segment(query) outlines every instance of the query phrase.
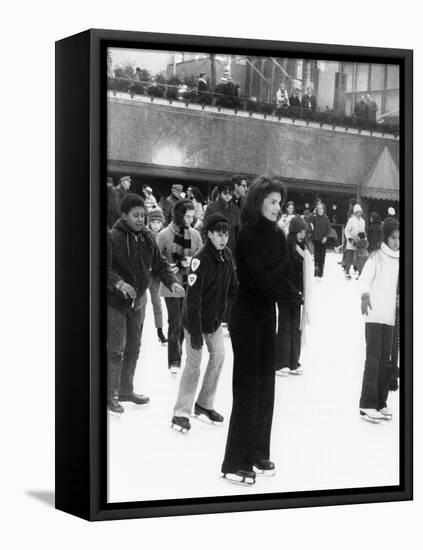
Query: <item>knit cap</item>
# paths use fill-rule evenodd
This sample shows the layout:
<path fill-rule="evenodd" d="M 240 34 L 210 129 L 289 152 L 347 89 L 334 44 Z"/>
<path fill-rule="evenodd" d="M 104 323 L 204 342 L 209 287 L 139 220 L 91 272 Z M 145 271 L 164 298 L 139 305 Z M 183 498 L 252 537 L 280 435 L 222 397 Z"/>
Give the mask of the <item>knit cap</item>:
<path fill-rule="evenodd" d="M 159 220 L 163 222 L 164 224 L 165 218 L 164 220 L 164 215 L 162 210 L 157 208 L 150 211 L 148 215 L 148 223 L 149 223 L 153 220 Z"/>
<path fill-rule="evenodd" d="M 291 218 L 291 220 L 289 226 L 289 233 L 297 233 L 307 229 L 307 225 L 304 219 L 300 215 L 296 215 Z"/>

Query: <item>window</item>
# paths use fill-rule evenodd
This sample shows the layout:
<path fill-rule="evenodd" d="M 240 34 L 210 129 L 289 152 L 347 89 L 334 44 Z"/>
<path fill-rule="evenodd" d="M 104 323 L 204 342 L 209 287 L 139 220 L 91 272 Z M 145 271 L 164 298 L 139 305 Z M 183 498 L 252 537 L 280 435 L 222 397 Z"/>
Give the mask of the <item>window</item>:
<path fill-rule="evenodd" d="M 347 74 L 347 80 L 346 89 L 347 93 L 353 91 L 353 64 L 349 63 L 345 63 L 344 65 L 343 63 L 343 72 Z"/>
<path fill-rule="evenodd" d="M 399 66 L 397 65 L 388 65 L 387 68 L 387 89 L 394 89 L 399 88 Z"/>
<path fill-rule="evenodd" d="M 388 91 L 387 93 L 386 91 L 385 106 L 385 112 L 389 113 L 397 109 L 399 109 L 399 91 Z"/>
<path fill-rule="evenodd" d="M 369 64 L 357 64 L 356 78 L 355 87 L 355 91 L 359 92 L 368 90 L 368 86 Z"/>
<path fill-rule="evenodd" d="M 385 65 L 377 64 L 372 64 L 371 67 L 370 90 L 380 90 L 384 89 L 385 71 Z"/>

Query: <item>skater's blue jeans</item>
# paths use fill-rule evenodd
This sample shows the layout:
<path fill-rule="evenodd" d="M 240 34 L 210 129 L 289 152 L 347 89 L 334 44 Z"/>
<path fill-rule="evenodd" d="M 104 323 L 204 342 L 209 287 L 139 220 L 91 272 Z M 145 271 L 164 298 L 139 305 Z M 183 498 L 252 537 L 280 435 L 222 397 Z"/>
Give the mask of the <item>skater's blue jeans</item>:
<path fill-rule="evenodd" d="M 216 392 L 224 360 L 224 345 L 222 328 L 220 327 L 213 333 L 207 334 L 203 334 L 203 339 L 209 353 L 209 360 L 204 375 L 200 392 L 197 398 L 197 403 L 202 407 L 209 410 L 213 409 Z M 200 368 L 202 356 L 202 349 L 196 350 L 192 348 L 191 343 L 190 334 L 185 330 L 186 351 L 187 355 L 186 362 L 181 378 L 178 395 L 174 409 L 174 416 L 180 416 L 189 417 L 192 413 L 196 391 L 198 386 L 200 375 Z"/>
<path fill-rule="evenodd" d="M 380 410 L 388 405 L 386 403 L 388 395 L 392 373 L 390 356 L 391 354 L 394 327 L 389 325 L 374 323 L 365 323 L 366 350 L 366 357 L 361 396 L 359 404 L 360 408 L 368 408 Z"/>
<path fill-rule="evenodd" d="M 138 360 L 141 342 L 143 324 L 142 319 L 142 310 L 146 299 L 144 295 L 134 309 L 121 311 L 110 306 L 108 308 L 108 321 L 107 344 L 108 349 L 107 390 L 107 399 L 111 399 L 117 397 L 121 394 L 127 395 L 133 392 L 133 382 L 136 366 Z"/>

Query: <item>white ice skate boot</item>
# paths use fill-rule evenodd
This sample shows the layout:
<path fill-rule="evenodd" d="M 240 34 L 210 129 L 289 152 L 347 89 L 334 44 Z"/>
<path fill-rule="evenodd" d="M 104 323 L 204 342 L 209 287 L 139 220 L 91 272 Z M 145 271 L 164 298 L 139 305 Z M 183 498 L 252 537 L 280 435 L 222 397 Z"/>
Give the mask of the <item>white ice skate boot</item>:
<path fill-rule="evenodd" d="M 289 367 L 284 367 L 275 371 L 277 376 L 285 377 L 289 376 L 290 372 L 290 371 Z"/>
<path fill-rule="evenodd" d="M 253 465 L 254 472 L 258 475 L 266 477 L 271 477 L 275 476 L 276 473 L 275 464 L 269 460 L 265 459 L 261 460 L 257 460 Z"/>
<path fill-rule="evenodd" d="M 388 407 L 385 407 L 379 410 L 379 412 L 383 415 L 383 419 L 386 420 L 392 420 L 393 413 L 392 412 Z"/>
<path fill-rule="evenodd" d="M 362 419 L 372 423 L 380 423 L 380 421 L 385 418 L 384 417 L 380 412 L 375 409 L 364 408 L 360 408 L 360 415 Z"/>
<path fill-rule="evenodd" d="M 256 475 L 254 471 L 239 470 L 233 473 L 222 473 L 221 476 L 222 478 L 231 483 L 246 486 L 251 486 L 255 484 Z"/>
<path fill-rule="evenodd" d="M 303 375 L 304 373 L 303 367 L 299 366 L 295 369 L 293 369 L 289 371 L 289 374 L 294 375 Z"/>

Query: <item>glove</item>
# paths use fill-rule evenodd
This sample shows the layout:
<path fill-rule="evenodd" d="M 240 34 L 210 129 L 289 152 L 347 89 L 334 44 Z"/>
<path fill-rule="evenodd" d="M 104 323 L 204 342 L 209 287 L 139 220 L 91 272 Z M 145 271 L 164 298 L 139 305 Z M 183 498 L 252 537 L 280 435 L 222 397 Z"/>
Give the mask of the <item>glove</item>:
<path fill-rule="evenodd" d="M 366 293 L 361 296 L 361 311 L 363 315 L 368 315 L 368 309 L 372 310 L 372 307 L 370 299 L 370 295 L 367 293 Z"/>
<path fill-rule="evenodd" d="M 195 350 L 199 350 L 201 349 L 203 345 L 203 341 L 202 334 L 200 333 L 198 334 L 192 334 L 190 335 L 190 339 L 191 347 Z"/>

